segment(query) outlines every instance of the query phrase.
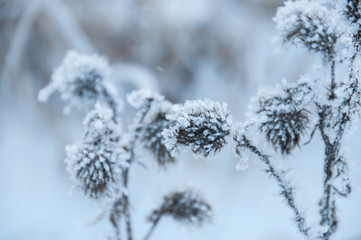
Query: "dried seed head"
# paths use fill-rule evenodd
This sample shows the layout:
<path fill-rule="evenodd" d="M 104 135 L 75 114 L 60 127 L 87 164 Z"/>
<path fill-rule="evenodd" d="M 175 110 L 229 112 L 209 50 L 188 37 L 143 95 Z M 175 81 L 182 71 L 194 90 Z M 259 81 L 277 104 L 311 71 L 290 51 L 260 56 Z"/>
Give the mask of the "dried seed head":
<path fill-rule="evenodd" d="M 360 7 L 360 3 L 359 0 L 347 0 L 346 8 L 345 9 L 345 13 L 347 17 L 351 22 L 352 23 L 357 23 L 358 21 L 361 17 Z"/>
<path fill-rule="evenodd" d="M 86 133 L 85 140 L 96 141 L 100 140 L 104 142 L 115 142 L 119 141 L 121 128 L 120 125 L 115 123 L 113 119 L 113 111 L 105 107 L 98 103 L 96 103 L 93 110 L 89 112 L 83 122 L 86 129 Z"/>
<path fill-rule="evenodd" d="M 313 98 L 309 95 L 313 95 L 309 82 L 302 82 L 294 87 L 289 87 L 284 85 L 280 91 L 276 89 L 273 93 L 270 89 L 268 93 L 261 93 L 255 108 L 255 117 L 260 130 L 266 135 L 266 139 L 272 144 L 276 151 L 278 151 L 283 154 L 289 154 L 299 143 L 302 135 L 306 129 L 309 122 L 309 112 L 304 106 Z"/>
<path fill-rule="evenodd" d="M 47 101 L 51 94 L 55 92 L 56 90 L 60 92 L 63 100 L 69 102 L 68 109 L 72 106 L 83 107 L 90 107 L 98 101 L 104 101 L 112 108 L 116 108 L 117 103 L 119 106 L 119 100 L 116 100 L 114 87 L 109 82 L 105 82 L 105 79 L 109 76 L 110 69 L 105 58 L 97 55 L 89 55 L 81 54 L 73 50 L 67 51 L 67 53 L 60 66 L 56 69 L 52 75 L 50 83 L 39 92 L 38 99 L 41 101 Z"/>
<path fill-rule="evenodd" d="M 137 90 L 128 95 L 127 99 L 130 104 L 134 107 L 140 109 L 138 113 L 138 118 L 145 114 L 141 126 L 140 126 L 134 130 L 138 131 L 140 141 L 142 142 L 145 148 L 151 151 L 157 160 L 159 166 L 165 167 L 167 164 L 174 163 L 175 159 L 171 155 L 165 145 L 164 137 L 162 135 L 162 131 L 166 128 L 171 126 L 171 122 L 166 118 L 166 114 L 170 111 L 172 105 L 169 101 L 165 100 L 163 96 L 148 90 Z"/>
<path fill-rule="evenodd" d="M 207 100 L 188 101 L 183 105 L 175 105 L 172 110 L 166 117 L 173 122 L 172 126 L 166 129 L 162 133 L 165 139 L 165 145 L 171 152 L 173 156 L 183 148 L 189 146 L 197 157 L 206 157 L 213 151 L 214 153 L 222 149 L 223 146 L 227 143 L 231 128 L 231 118 L 229 115 L 226 104 L 222 104 L 205 99 Z"/>
<path fill-rule="evenodd" d="M 277 24 L 277 28 L 279 32 L 279 40 L 284 43 L 292 43 L 298 45 L 302 45 L 312 52 L 322 52 L 325 61 L 331 61 L 335 54 L 335 45 L 338 38 L 341 34 L 341 32 L 338 27 L 339 23 L 336 17 L 338 15 L 327 8 L 317 1 L 300 0 L 298 1 L 287 1 L 284 6 L 279 8 L 275 17 L 274 20 Z"/>
<path fill-rule="evenodd" d="M 192 191 L 186 190 L 187 191 L 176 192 L 169 194 L 164 197 L 163 204 L 151 214 L 148 218 L 149 222 L 154 222 L 158 220 L 162 216 L 167 215 L 173 217 L 177 221 L 188 224 L 201 224 L 205 221 L 211 219 L 211 212 L 212 208 L 206 201 Z"/>
<path fill-rule="evenodd" d="M 355 47 L 357 52 L 361 51 L 360 50 L 361 44 L 361 21 L 360 23 L 361 15 L 360 1 L 358 0 L 347 0 L 347 3 L 345 9 L 345 14 L 348 20 L 351 24 L 353 33 L 352 32 L 353 38 L 353 44 Z"/>
<path fill-rule="evenodd" d="M 171 155 L 167 148 L 165 146 L 165 141 L 162 135 L 162 131 L 166 128 L 170 127 L 171 123 L 165 116 L 166 112 L 159 112 L 151 122 L 145 126 L 142 133 L 141 140 L 146 148 L 150 150 L 155 156 L 157 160 L 159 166 L 165 167 L 167 165 L 175 162 L 175 159 Z"/>
<path fill-rule="evenodd" d="M 124 161 L 121 160 L 127 158 L 124 156 L 128 154 L 123 149 L 110 145 L 106 145 L 101 142 L 80 142 L 66 147 L 67 157 L 65 161 L 68 171 L 72 178 L 76 183 L 78 188 L 87 196 L 95 199 L 99 199 L 105 196 L 110 196 L 114 188 L 119 181 L 122 166 L 126 165 Z"/>
<path fill-rule="evenodd" d="M 78 188 L 82 190 L 85 195 L 91 198 L 98 199 L 110 194 L 119 181 L 122 167 L 127 165 L 126 161 L 129 157 L 128 152 L 117 144 L 120 136 L 120 127 L 111 120 L 112 116 L 112 111 L 103 107 L 96 105 L 95 109 L 88 114 L 84 122 L 87 132 L 85 138 L 80 142 L 66 147 L 66 152 L 67 156 L 65 160 L 69 174 L 76 184 Z"/>

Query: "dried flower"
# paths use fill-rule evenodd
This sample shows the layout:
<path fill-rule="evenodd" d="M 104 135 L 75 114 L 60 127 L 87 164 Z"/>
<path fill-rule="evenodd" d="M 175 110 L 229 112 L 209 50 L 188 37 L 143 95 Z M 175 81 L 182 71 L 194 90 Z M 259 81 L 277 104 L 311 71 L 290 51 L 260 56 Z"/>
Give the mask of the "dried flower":
<path fill-rule="evenodd" d="M 168 164 L 176 162 L 166 147 L 164 138 L 162 135 L 162 131 L 166 128 L 171 127 L 171 122 L 165 118 L 165 112 L 160 112 L 153 120 L 153 121 L 146 125 L 144 129 L 141 137 L 141 141 L 143 142 L 145 147 L 151 151 L 156 157 L 159 166 L 165 166 Z"/>
<path fill-rule="evenodd" d="M 171 127 L 171 122 L 166 118 L 166 114 L 171 110 L 172 104 L 168 101 L 164 99 L 164 97 L 156 93 L 146 90 L 140 89 L 142 90 L 133 91 L 127 98 L 129 103 L 136 108 L 141 109 L 138 113 L 138 118 L 144 117 L 140 126 L 134 130 L 138 131 L 140 141 L 142 142 L 145 148 L 151 151 L 156 158 L 159 166 L 165 167 L 167 164 L 174 163 L 175 159 L 171 155 L 169 151 L 165 146 L 165 141 L 162 135 L 162 131 L 166 128 Z"/>
<path fill-rule="evenodd" d="M 309 82 L 302 81 L 295 87 L 283 86 L 281 91 L 274 90 L 276 92 L 269 91 L 268 95 L 264 94 L 264 89 L 260 94 L 257 105 L 255 108 L 255 117 L 258 122 L 260 130 L 265 133 L 267 140 L 272 144 L 276 151 L 278 150 L 283 154 L 289 154 L 299 143 L 301 136 L 306 129 L 309 122 L 308 111 L 305 106 L 310 99 L 310 95 L 312 95 L 312 91 Z"/>
<path fill-rule="evenodd" d="M 181 149 L 187 146 L 190 147 L 196 156 L 202 157 L 206 157 L 213 151 L 214 153 L 218 151 L 227 143 L 227 139 L 230 134 L 231 126 L 231 118 L 227 109 L 227 105 L 211 101 L 207 99 L 205 100 L 188 101 L 183 105 L 175 105 L 172 110 L 166 117 L 173 122 L 172 126 L 166 129 L 162 133 L 165 139 L 165 145 L 171 152 L 173 156 Z"/>
<path fill-rule="evenodd" d="M 359 0 L 347 0 L 346 8 L 345 9 L 345 13 L 347 17 L 351 22 L 352 23 L 357 23 L 358 21 L 361 17 L 359 2 Z"/>
<path fill-rule="evenodd" d="M 287 1 L 284 6 L 279 8 L 275 17 L 274 20 L 277 24 L 277 28 L 279 32 L 279 39 L 284 43 L 289 42 L 297 45 L 300 44 L 304 46 L 309 50 L 313 52 L 322 52 L 325 61 L 331 61 L 335 54 L 335 45 L 338 38 L 341 34 L 341 32 L 337 26 L 339 23 L 336 17 L 338 15 L 316 1 L 300 0 L 298 1 Z"/>
<path fill-rule="evenodd" d="M 51 94 L 57 90 L 61 93 L 61 96 L 64 101 L 70 102 L 65 111 L 69 111 L 71 106 L 84 107 L 91 107 L 98 101 L 104 101 L 115 113 L 118 109 L 120 102 L 115 96 L 116 94 L 114 88 L 110 83 L 105 81 L 108 77 L 110 69 L 105 58 L 97 55 L 89 55 L 81 54 L 73 50 L 67 51 L 67 53 L 60 66 L 56 69 L 52 75 L 50 83 L 39 92 L 38 99 L 43 102 L 47 101 Z"/>
<path fill-rule="evenodd" d="M 126 150 L 119 146 L 115 140 L 120 137 L 120 127 L 111 120 L 112 114 L 111 110 L 102 108 L 99 104 L 95 109 L 88 114 L 84 122 L 84 124 L 87 129 L 87 133 L 85 137 L 82 141 L 66 147 L 67 156 L 65 160 L 69 174 L 73 180 L 77 183 L 77 187 L 81 189 L 85 195 L 91 198 L 98 199 L 111 194 L 113 190 L 119 182 L 121 174 L 122 168 L 127 165 L 126 160 L 130 157 Z"/>
<path fill-rule="evenodd" d="M 152 222 L 158 221 L 161 216 L 167 215 L 173 217 L 177 221 L 184 223 L 191 224 L 201 224 L 205 221 L 210 219 L 212 207 L 203 199 L 192 191 L 186 190 L 187 191 L 175 192 L 165 196 L 162 204 L 159 209 L 154 210 L 152 214 L 148 218 L 149 221 Z"/>

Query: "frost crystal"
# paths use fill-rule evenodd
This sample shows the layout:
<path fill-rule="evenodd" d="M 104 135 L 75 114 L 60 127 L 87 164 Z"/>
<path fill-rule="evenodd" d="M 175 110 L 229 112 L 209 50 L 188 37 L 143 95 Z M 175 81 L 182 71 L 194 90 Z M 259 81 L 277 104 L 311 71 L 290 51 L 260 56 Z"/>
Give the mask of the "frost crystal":
<path fill-rule="evenodd" d="M 273 146 L 277 150 L 284 154 L 289 154 L 299 143 L 301 135 L 302 135 L 307 127 L 309 120 L 308 114 L 309 112 L 305 107 L 312 97 L 313 93 L 309 82 L 305 81 L 301 81 L 297 86 L 289 87 L 284 84 L 284 86 L 280 86 L 281 90 L 270 91 L 266 95 L 264 90 L 260 91 L 258 100 L 253 108 L 254 113 L 253 117 L 258 125 L 260 130 L 265 133 L 267 139 Z"/>
<path fill-rule="evenodd" d="M 65 160 L 69 174 L 73 180 L 77 183 L 77 187 L 81 189 L 85 195 L 91 198 L 98 199 L 104 196 L 111 195 L 112 191 L 116 186 L 120 179 L 122 167 L 126 166 L 126 160 L 130 155 L 116 143 L 120 136 L 120 127 L 111 120 L 112 116 L 111 110 L 103 108 L 98 104 L 95 109 L 88 114 L 84 122 L 87 132 L 85 137 L 82 141 L 66 147 L 67 156 Z"/>
<path fill-rule="evenodd" d="M 340 28 L 337 27 L 339 23 L 336 12 L 334 12 L 316 1 L 301 0 L 299 1 L 287 1 L 283 7 L 278 8 L 278 10 L 274 20 L 277 24 L 277 28 L 279 32 L 279 40 L 284 43 L 290 42 L 296 44 L 296 45 L 301 44 L 311 51 L 316 52 L 322 52 L 325 61 L 329 61 L 334 57 L 335 53 L 334 45 L 341 34 Z"/>
<path fill-rule="evenodd" d="M 166 129 L 162 133 L 165 139 L 165 144 L 168 149 L 171 150 L 173 156 L 179 152 L 184 147 L 189 146 L 197 157 L 206 157 L 213 151 L 214 153 L 218 151 L 227 143 L 227 139 L 230 134 L 231 128 L 231 118 L 227 109 L 227 105 L 211 101 L 207 99 L 205 100 L 188 101 L 183 105 L 175 105 L 167 116 L 167 118 L 173 122 L 173 126 Z"/>
<path fill-rule="evenodd" d="M 97 55 L 87 55 L 81 54 L 73 50 L 67 51 L 67 53 L 60 66 L 56 69 L 52 75 L 50 83 L 39 92 L 38 99 L 44 102 L 57 90 L 61 93 L 61 97 L 64 101 L 68 101 L 69 105 L 66 109 L 67 112 L 71 106 L 84 107 L 90 107 L 100 100 L 106 102 L 114 112 L 119 104 L 114 96 L 115 96 L 114 88 L 110 83 L 105 81 L 108 77 L 110 70 L 106 59 Z"/>
<path fill-rule="evenodd" d="M 186 190 L 187 191 L 175 192 L 165 196 L 162 204 L 159 209 L 154 210 L 152 214 L 148 218 L 149 221 L 154 222 L 158 221 L 160 217 L 164 215 L 168 215 L 172 217 L 177 221 L 184 223 L 191 224 L 200 224 L 207 220 L 211 218 L 211 206 L 203 199 L 192 191 Z"/>

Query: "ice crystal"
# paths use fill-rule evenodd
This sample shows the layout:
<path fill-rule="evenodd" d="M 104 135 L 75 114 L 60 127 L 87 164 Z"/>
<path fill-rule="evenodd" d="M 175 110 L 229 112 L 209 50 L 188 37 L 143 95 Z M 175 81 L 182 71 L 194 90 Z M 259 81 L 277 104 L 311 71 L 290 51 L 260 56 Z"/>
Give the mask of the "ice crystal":
<path fill-rule="evenodd" d="M 211 101 L 207 99 L 205 100 L 188 101 L 183 105 L 175 105 L 167 116 L 167 118 L 173 122 L 172 126 L 166 129 L 162 133 L 165 139 L 165 145 L 171 152 L 173 156 L 179 152 L 184 147 L 189 146 L 196 156 L 201 157 L 207 157 L 212 152 L 218 152 L 227 143 L 231 128 L 231 118 L 227 109 L 227 105 Z"/>

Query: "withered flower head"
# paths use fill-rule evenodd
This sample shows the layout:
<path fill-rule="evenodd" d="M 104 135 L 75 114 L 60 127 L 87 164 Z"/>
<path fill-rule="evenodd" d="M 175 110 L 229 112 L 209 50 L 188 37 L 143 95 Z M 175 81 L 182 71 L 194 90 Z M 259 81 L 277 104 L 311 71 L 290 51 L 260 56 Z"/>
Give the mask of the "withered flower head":
<path fill-rule="evenodd" d="M 165 146 L 165 141 L 162 135 L 162 131 L 166 128 L 171 127 L 171 122 L 166 118 L 166 114 L 170 111 L 172 105 L 169 101 L 165 100 L 163 96 L 148 90 L 137 90 L 128 95 L 128 102 L 134 107 L 139 109 L 138 118 L 145 114 L 142 120 L 141 125 L 134 131 L 138 131 L 140 141 L 143 143 L 144 147 L 152 152 L 155 157 L 157 161 L 159 166 L 166 167 L 166 165 L 170 164 L 175 162 L 175 160 L 171 155 L 169 151 Z"/>
<path fill-rule="evenodd" d="M 113 139 L 119 139 L 120 133 L 119 126 L 111 120 L 111 110 L 102 108 L 98 105 L 95 110 L 91 111 L 84 122 L 87 132 L 85 137 L 82 141 L 66 147 L 66 152 L 67 156 L 65 160 L 66 165 L 71 178 L 76 183 L 76 187 L 80 189 L 86 196 L 96 199 L 111 195 L 112 191 L 116 186 L 120 179 L 122 168 L 127 165 L 126 160 L 129 154 Z"/>
<path fill-rule="evenodd" d="M 360 1 L 358 0 L 347 0 L 346 8 L 345 9 L 345 13 L 348 19 L 353 23 L 357 23 L 360 18 L 361 18 L 360 7 Z"/>
<path fill-rule="evenodd" d="M 309 50 L 313 52 L 318 52 L 322 53 L 325 61 L 331 61 L 335 54 L 335 45 L 338 37 L 342 34 L 338 27 L 337 18 L 336 20 L 337 14 L 320 3 L 316 1 L 300 0 L 298 1 L 287 1 L 284 6 L 279 8 L 275 17 L 274 20 L 277 24 L 277 28 L 279 32 L 279 39 L 284 43 L 291 43 L 304 46 Z"/>
<path fill-rule="evenodd" d="M 312 92 L 308 82 L 304 82 L 294 87 L 284 87 L 280 92 L 270 93 L 268 95 L 260 94 L 255 111 L 260 130 L 265 133 L 267 140 L 272 144 L 276 151 L 278 151 L 283 154 L 288 154 L 297 146 L 298 146 L 302 135 L 305 131 L 309 122 L 309 111 L 304 107 L 310 99 Z"/>
<path fill-rule="evenodd" d="M 162 205 L 158 209 L 154 210 L 152 214 L 147 219 L 152 222 L 158 221 L 161 216 L 170 216 L 177 221 L 184 223 L 191 224 L 201 224 L 205 221 L 210 219 L 212 207 L 203 199 L 192 191 L 187 189 L 186 191 L 176 192 L 169 194 L 165 196 Z"/>
<path fill-rule="evenodd" d="M 112 108 L 116 108 L 116 105 L 120 105 L 120 100 L 115 97 L 114 87 L 110 83 L 105 81 L 108 77 L 110 70 L 107 60 L 103 57 L 96 55 L 97 54 L 91 55 L 81 54 L 73 50 L 68 51 L 61 64 L 53 73 L 51 77 L 51 82 L 39 92 L 38 99 L 41 101 L 47 101 L 51 94 L 58 90 L 61 94 L 61 98 L 69 103 L 66 110 L 68 112 L 71 106 L 81 107 L 90 107 L 98 101 L 104 101 Z"/>
<path fill-rule="evenodd" d="M 172 110 L 166 117 L 173 122 L 172 126 L 166 129 L 162 133 L 165 139 L 166 147 L 171 151 L 173 156 L 179 152 L 184 147 L 190 147 L 196 156 L 201 157 L 207 157 L 212 152 L 220 151 L 227 142 L 231 129 L 231 119 L 226 104 L 222 104 L 205 99 L 207 100 L 186 101 L 185 105 L 175 105 Z"/>

